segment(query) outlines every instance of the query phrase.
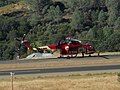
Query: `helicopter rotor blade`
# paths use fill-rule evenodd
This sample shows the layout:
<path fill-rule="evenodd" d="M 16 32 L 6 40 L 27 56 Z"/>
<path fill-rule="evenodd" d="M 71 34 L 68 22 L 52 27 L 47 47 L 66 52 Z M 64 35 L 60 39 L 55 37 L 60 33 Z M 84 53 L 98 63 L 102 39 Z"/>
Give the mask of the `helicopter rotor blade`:
<path fill-rule="evenodd" d="M 24 41 L 26 36 L 26 34 L 24 34 L 22 38 L 22 41 Z"/>

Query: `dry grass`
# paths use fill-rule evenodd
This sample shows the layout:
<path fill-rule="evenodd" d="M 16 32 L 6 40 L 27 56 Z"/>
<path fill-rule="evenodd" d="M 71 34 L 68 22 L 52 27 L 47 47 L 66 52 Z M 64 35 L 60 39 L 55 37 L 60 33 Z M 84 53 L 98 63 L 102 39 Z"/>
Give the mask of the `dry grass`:
<path fill-rule="evenodd" d="M 35 77 L 18 77 L 14 78 L 14 90 L 120 90 L 120 84 L 117 80 L 117 78 L 118 78 L 116 74 L 102 74 L 100 75 L 87 75 L 83 76 L 79 75 L 73 76 L 67 76 L 51 77 L 37 77 L 39 76 Z M 0 81 L 0 90 L 10 90 L 11 86 L 10 80 L 8 79 L 4 79 Z"/>
<path fill-rule="evenodd" d="M 5 14 L 6 14 L 18 11 L 22 11 L 30 9 L 29 6 L 24 3 L 24 2 L 21 1 L 15 4 L 6 5 L 6 6 L 0 8 L 0 15 Z M 61 0 L 52 0 L 55 1 L 63 1 Z"/>
<path fill-rule="evenodd" d="M 1 15 L 4 14 L 10 13 L 18 11 L 23 11 L 29 9 L 29 8 L 26 4 L 22 2 L 19 2 L 15 4 L 11 4 L 0 8 L 0 13 Z"/>

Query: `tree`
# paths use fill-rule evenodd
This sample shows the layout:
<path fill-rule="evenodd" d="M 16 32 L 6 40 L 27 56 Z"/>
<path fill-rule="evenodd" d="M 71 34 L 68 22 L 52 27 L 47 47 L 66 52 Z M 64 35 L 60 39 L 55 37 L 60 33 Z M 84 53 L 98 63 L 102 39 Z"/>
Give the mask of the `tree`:
<path fill-rule="evenodd" d="M 5 4 L 4 0 L 0 0 L 0 7 L 4 6 Z"/>
<path fill-rule="evenodd" d="M 103 28 L 103 32 L 104 38 L 105 40 L 114 33 L 113 29 L 107 26 Z"/>
<path fill-rule="evenodd" d="M 95 26 L 89 30 L 87 34 L 87 39 L 92 40 L 94 40 L 98 38 L 98 32 L 97 34 L 98 29 L 97 26 Z"/>
<path fill-rule="evenodd" d="M 70 24 L 72 29 L 81 30 L 83 29 L 84 16 L 83 12 L 78 10 L 79 9 L 76 9 L 72 16 L 71 23 L 72 24 Z"/>
<path fill-rule="evenodd" d="M 106 23 L 107 17 L 107 13 L 101 10 L 98 16 L 98 23 L 99 27 L 103 27 L 107 25 L 107 21 Z"/>
<path fill-rule="evenodd" d="M 105 22 L 107 19 L 107 13 L 102 10 L 101 10 L 98 16 L 98 21 L 101 22 Z"/>
<path fill-rule="evenodd" d="M 94 24 L 96 24 L 98 20 L 99 11 L 98 10 L 96 11 L 92 11 L 91 13 L 91 17 Z"/>
<path fill-rule="evenodd" d="M 116 31 L 120 31 L 120 17 L 118 17 L 114 24 L 114 30 Z"/>
<path fill-rule="evenodd" d="M 9 60 L 12 60 L 15 53 L 14 51 L 14 48 L 12 46 L 9 45 L 8 47 L 7 45 L 4 46 L 2 48 L 3 48 L 3 50 L 2 51 L 4 52 L 2 53 L 2 60 L 8 60 L 9 59 Z M 4 50 L 4 51 L 3 50 Z"/>
<path fill-rule="evenodd" d="M 57 21 L 57 22 L 61 20 L 62 16 L 62 13 L 59 7 L 60 6 L 54 7 L 55 6 L 50 6 L 50 9 L 48 9 L 47 18 L 51 21 Z"/>
<path fill-rule="evenodd" d="M 74 11 L 78 2 L 78 0 L 69 0 L 67 3 L 68 5 L 71 9 L 72 10 Z"/>
<path fill-rule="evenodd" d="M 87 39 L 92 40 L 94 39 L 94 33 L 93 29 L 91 29 L 87 32 L 86 37 Z"/>
<path fill-rule="evenodd" d="M 120 43 L 120 39 L 119 36 L 120 38 L 120 33 L 117 32 L 116 34 L 116 32 L 110 36 L 106 41 L 106 45 L 108 45 L 107 48 L 107 50 L 112 51 L 120 51 L 119 47 Z"/>
<path fill-rule="evenodd" d="M 59 6 L 58 5 L 55 9 L 56 13 L 55 14 L 56 21 L 60 21 L 62 17 L 62 11 L 61 11 Z"/>
<path fill-rule="evenodd" d="M 90 5 L 91 1 L 92 0 L 67 0 L 67 3 L 69 7 L 71 10 L 72 11 L 73 11 L 77 8 L 83 9 L 88 5 Z"/>
<path fill-rule="evenodd" d="M 32 11 L 37 12 L 38 15 L 41 15 L 42 13 L 43 8 L 47 5 L 50 4 L 51 4 L 52 1 L 50 0 L 25 0 L 25 2 L 29 4 L 31 8 Z"/>
<path fill-rule="evenodd" d="M 4 6 L 9 4 L 18 2 L 20 0 L 0 0 L 0 7 Z"/>
<path fill-rule="evenodd" d="M 16 30 L 14 30 L 10 31 L 7 35 L 7 40 L 13 41 L 15 37 L 16 39 L 17 35 Z"/>
<path fill-rule="evenodd" d="M 120 0 L 106 0 L 106 4 L 108 8 L 108 16 L 109 14 L 108 22 L 109 26 L 113 27 L 114 25 L 115 20 L 116 22 L 118 15 L 119 17 L 119 8 Z"/>
<path fill-rule="evenodd" d="M 32 13 L 34 14 L 31 14 L 30 18 L 27 20 L 29 21 L 31 26 L 33 27 L 37 25 L 41 18 L 40 17 L 37 13 Z"/>

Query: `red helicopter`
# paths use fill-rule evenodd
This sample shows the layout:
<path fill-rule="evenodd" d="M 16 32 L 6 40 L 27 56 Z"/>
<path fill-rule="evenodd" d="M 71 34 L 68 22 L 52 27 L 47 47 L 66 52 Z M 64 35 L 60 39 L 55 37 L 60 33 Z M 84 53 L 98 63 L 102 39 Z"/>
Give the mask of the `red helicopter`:
<path fill-rule="evenodd" d="M 82 53 L 82 57 L 84 57 L 84 54 L 89 54 L 90 57 L 91 55 L 92 54 L 96 52 L 94 47 L 89 43 L 82 44 L 82 42 L 76 39 L 70 38 L 72 37 L 68 37 L 63 40 L 61 40 L 57 43 L 59 44 L 53 44 L 48 46 L 53 52 L 58 49 L 60 50 L 60 57 L 62 57 L 67 56 L 68 58 L 73 57 L 78 57 L 76 56 L 80 53 Z"/>
<path fill-rule="evenodd" d="M 26 37 L 25 33 L 21 41 L 21 45 L 22 44 L 30 51 L 37 51 L 41 53 L 44 53 L 45 50 L 49 50 L 53 53 L 58 50 L 60 50 L 60 57 L 64 57 L 64 56 L 69 58 L 76 57 L 78 57 L 76 56 L 80 53 L 82 53 L 82 57 L 84 57 L 84 54 L 89 54 L 91 57 L 91 53 L 92 54 L 96 52 L 94 47 L 89 43 L 82 44 L 82 42 L 76 39 L 74 39 L 70 37 L 66 37 L 65 39 L 61 40 L 56 44 L 52 44 L 47 46 L 38 47 L 36 48 L 32 48 L 32 47 L 29 42 L 29 41 L 25 39 L 25 35 Z"/>

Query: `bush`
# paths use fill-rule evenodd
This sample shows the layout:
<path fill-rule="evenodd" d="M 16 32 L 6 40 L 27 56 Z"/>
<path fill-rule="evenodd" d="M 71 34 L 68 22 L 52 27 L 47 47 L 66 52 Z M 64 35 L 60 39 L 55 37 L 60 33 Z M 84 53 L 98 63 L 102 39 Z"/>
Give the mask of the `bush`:
<path fill-rule="evenodd" d="M 120 82 L 120 73 L 117 74 L 118 78 L 118 82 Z"/>

